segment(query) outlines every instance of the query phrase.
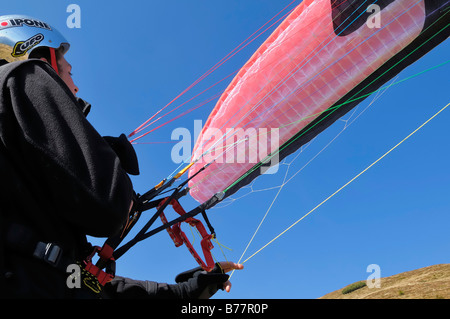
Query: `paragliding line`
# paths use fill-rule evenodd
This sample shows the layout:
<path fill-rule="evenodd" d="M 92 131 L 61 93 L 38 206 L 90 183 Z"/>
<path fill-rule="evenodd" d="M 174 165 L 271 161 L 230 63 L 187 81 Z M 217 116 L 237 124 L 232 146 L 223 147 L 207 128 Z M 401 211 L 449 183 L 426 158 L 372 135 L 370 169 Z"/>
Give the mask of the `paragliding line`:
<path fill-rule="evenodd" d="M 421 125 L 396 145 L 361 172 L 354 177 L 340 188 L 303 216 L 282 232 L 258 250 L 245 260 L 241 263 L 245 263 L 256 255 L 288 231 L 301 221 L 320 207 L 333 197 L 336 195 L 353 182 L 362 175 L 379 162 L 393 151 L 411 137 L 437 116 L 450 106 L 450 103 L 449 103 L 441 109 Z"/>
<path fill-rule="evenodd" d="M 250 42 L 249 40 L 270 22 L 274 19 L 284 11 L 297 0 L 294 0 L 290 3 L 278 13 L 263 25 L 245 40 L 229 53 L 195 81 L 165 106 L 157 112 L 150 118 L 142 124 L 136 129 L 128 135 L 129 138 L 133 136 L 147 127 L 152 123 L 148 124 L 154 118 L 161 112 L 182 96 L 208 76 L 212 73 L 227 61 L 256 39 L 263 34 L 274 25 L 284 18 L 294 10 L 291 10 L 276 21 L 253 39 Z M 248 40 L 248 43 L 244 45 Z"/>
<path fill-rule="evenodd" d="M 271 21 L 289 7 L 294 1 L 292 2 L 271 19 L 267 22 L 251 35 L 220 61 L 208 71 L 199 79 L 195 82 L 172 101 L 148 120 L 145 122 L 131 133 L 127 136 L 130 138 L 174 111 L 195 98 L 201 95 L 229 77 L 230 76 L 239 71 L 235 71 L 218 82 L 206 89 L 189 100 L 183 103 L 172 110 L 161 116 L 151 122 L 150 121 L 158 114 L 164 109 L 201 81 L 235 55 L 246 47 L 271 28 L 281 20 L 285 18 L 295 10 L 295 8 L 291 10 L 284 15 L 269 26 L 259 34 L 252 39 L 251 38 L 259 31 Z M 189 110 L 169 121 L 159 126 L 154 129 L 131 140 L 132 143 L 137 144 L 135 141 L 143 137 L 169 123 L 178 118 L 187 114 L 208 102 L 204 101 L 200 105 Z M 343 2 L 332 8 L 337 8 L 346 2 Z M 345 23 L 348 18 L 341 24 Z M 347 27 L 343 29 L 342 33 Z M 248 40 L 249 42 L 244 45 Z M 207 101 L 211 101 L 212 98 Z M 243 46 L 240 48 L 238 47 Z"/>
<path fill-rule="evenodd" d="M 347 129 L 362 113 L 361 112 L 349 125 L 345 123 L 343 130 L 336 136 L 318 153 L 307 163 L 299 170 L 295 173 L 287 180 L 287 175 L 289 171 L 289 166 L 286 172 L 282 184 L 278 187 L 279 189 L 277 193 L 271 203 L 265 214 L 251 238 L 238 261 L 240 263 L 254 239 L 259 230 L 266 218 L 269 212 L 272 208 L 278 197 L 281 191 L 287 183 L 291 180 L 310 163 L 321 153 Z M 395 79 L 394 82 L 389 84 L 381 94 L 374 97 L 374 98 L 366 108 L 370 107 L 375 101 L 395 83 Z M 234 271 L 230 274 L 230 279 L 234 272 Z"/>

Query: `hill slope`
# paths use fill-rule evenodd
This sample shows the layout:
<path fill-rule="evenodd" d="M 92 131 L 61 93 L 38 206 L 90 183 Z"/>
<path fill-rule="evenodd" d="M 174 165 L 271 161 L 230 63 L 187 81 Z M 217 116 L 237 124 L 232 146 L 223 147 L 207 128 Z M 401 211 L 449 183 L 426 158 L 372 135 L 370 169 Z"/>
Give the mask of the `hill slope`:
<path fill-rule="evenodd" d="M 369 288 L 366 286 L 347 294 L 342 294 L 342 290 L 347 287 L 330 293 L 318 299 L 450 299 L 450 264 L 440 264 L 406 272 L 381 279 L 381 288 Z"/>

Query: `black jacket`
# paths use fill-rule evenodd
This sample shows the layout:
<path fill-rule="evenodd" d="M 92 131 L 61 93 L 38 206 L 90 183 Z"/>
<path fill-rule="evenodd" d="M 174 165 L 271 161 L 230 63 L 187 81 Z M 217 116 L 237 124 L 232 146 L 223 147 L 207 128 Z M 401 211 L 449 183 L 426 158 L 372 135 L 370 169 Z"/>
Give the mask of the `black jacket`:
<path fill-rule="evenodd" d="M 2 297 L 39 298 L 87 298 L 99 297 L 81 289 L 68 289 L 66 282 L 68 275 L 64 268 L 58 269 L 32 255 L 37 242 L 52 243 L 62 248 L 64 260 L 71 264 L 84 259 L 90 246 L 86 243 L 86 235 L 98 237 L 109 237 L 119 231 L 127 217 L 133 194 L 133 186 L 117 155 L 111 146 L 88 122 L 83 112 L 86 105 L 77 100 L 62 80 L 47 63 L 39 59 L 12 63 L 0 62 L 0 262 L 0 293 Z M 194 298 L 201 290 L 198 280 L 172 285 L 117 277 L 114 281 L 106 286 L 106 297 L 121 298 L 133 297 Z"/>
<path fill-rule="evenodd" d="M 39 60 L 23 61 L 0 66 L 0 216 L 2 239 L 1 264 L 7 274 L 6 286 L 9 281 L 21 296 L 45 295 L 66 296 L 65 280 L 59 285 L 57 275 L 49 275 L 55 271 L 33 259 L 18 252 L 7 244 L 6 235 L 15 236 L 18 232 L 10 229 L 11 225 L 18 224 L 32 230 L 34 237 L 43 242 L 56 243 L 62 247 L 67 257 L 76 260 L 84 255 L 85 235 L 108 237 L 119 231 L 127 216 L 133 193 L 133 186 L 127 174 L 122 168 L 117 155 L 85 118 L 79 102 L 60 78 L 47 63 Z M 39 282 L 48 273 L 47 288 L 43 289 Z M 39 271 L 32 273 L 26 270 L 36 266 Z"/>

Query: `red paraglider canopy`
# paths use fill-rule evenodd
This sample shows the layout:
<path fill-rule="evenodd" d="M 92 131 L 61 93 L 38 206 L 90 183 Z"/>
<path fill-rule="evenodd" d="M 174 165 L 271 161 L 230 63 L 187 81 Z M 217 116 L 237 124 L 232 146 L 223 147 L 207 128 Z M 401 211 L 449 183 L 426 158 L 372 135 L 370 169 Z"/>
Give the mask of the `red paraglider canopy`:
<path fill-rule="evenodd" d="M 191 177 L 208 163 L 209 167 L 189 182 L 190 194 L 202 204 L 218 192 L 227 197 L 265 171 L 264 162 L 273 165 L 309 141 L 394 76 L 449 36 L 449 13 L 444 10 L 450 1 L 407 0 L 353 1 L 308 0 L 301 3 L 271 35 L 242 68 L 220 98 L 205 124 L 194 148 L 191 167 L 189 173 Z"/>

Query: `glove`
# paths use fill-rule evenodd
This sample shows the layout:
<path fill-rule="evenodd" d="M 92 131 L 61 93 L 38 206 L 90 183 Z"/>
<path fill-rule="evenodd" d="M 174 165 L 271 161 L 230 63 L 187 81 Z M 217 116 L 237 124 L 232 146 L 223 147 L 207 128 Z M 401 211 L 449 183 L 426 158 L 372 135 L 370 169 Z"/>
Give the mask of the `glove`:
<path fill-rule="evenodd" d="M 175 282 L 180 285 L 185 285 L 191 298 L 208 299 L 212 297 L 219 289 L 223 290 L 223 284 L 229 279 L 229 275 L 223 273 L 221 268 L 216 264 L 216 265 L 211 272 L 204 271 L 201 267 L 198 267 L 188 271 L 182 273 L 176 276 Z"/>
<path fill-rule="evenodd" d="M 108 136 L 103 137 L 110 146 L 114 151 L 119 158 L 121 163 L 122 168 L 128 173 L 132 175 L 138 175 L 140 174 L 138 161 L 137 156 L 134 149 L 132 145 L 124 134 L 122 134 L 118 137 L 114 137 Z"/>

